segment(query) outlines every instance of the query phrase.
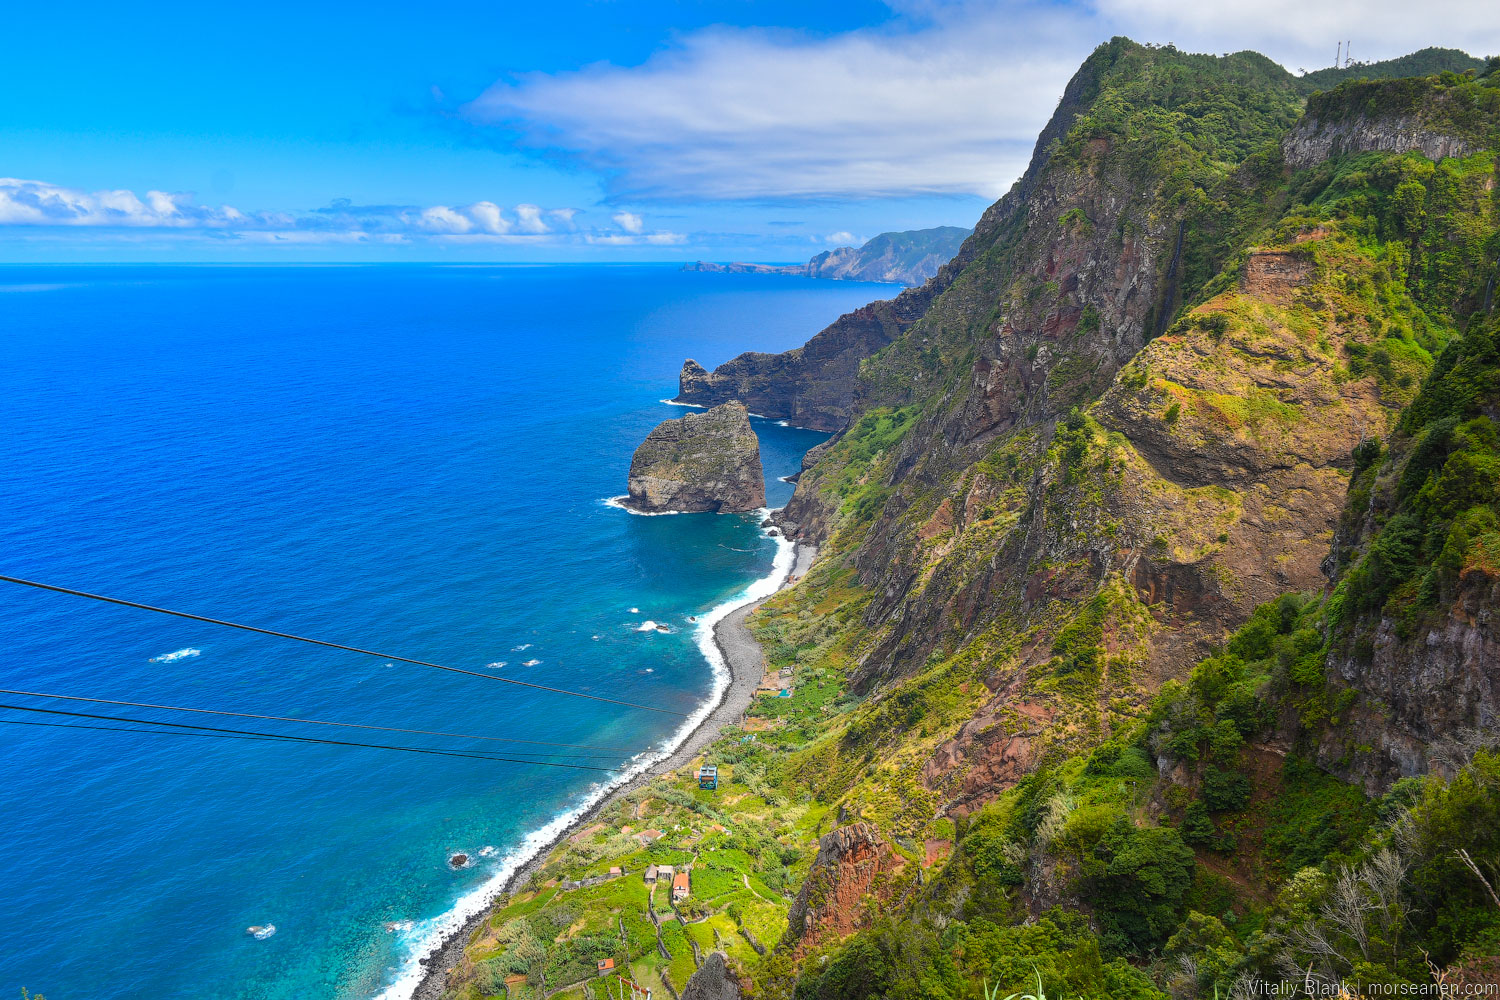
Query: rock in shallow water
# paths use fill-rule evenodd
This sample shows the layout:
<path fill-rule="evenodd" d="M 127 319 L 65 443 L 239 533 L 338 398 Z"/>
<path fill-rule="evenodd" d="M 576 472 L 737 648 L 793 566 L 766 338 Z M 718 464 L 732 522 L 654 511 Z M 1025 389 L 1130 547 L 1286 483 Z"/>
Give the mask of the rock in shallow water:
<path fill-rule="evenodd" d="M 756 510 L 765 506 L 764 480 L 757 438 L 750 425 L 746 408 L 735 400 L 702 412 L 658 424 L 634 454 L 629 474 L 627 504 L 634 510 L 653 513 L 672 511 L 733 513 Z"/>

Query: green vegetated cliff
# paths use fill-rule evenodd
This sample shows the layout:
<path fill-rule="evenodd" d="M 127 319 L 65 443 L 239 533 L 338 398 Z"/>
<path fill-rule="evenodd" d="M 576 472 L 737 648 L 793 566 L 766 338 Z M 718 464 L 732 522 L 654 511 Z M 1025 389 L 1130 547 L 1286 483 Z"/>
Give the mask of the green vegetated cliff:
<path fill-rule="evenodd" d="M 509 993 L 599 995 L 596 961 L 628 962 L 637 981 L 676 994 L 814 998 L 1035 996 L 1101 998 L 1249 997 L 1273 982 L 1339 984 L 1355 997 L 1402 984 L 1500 984 L 1500 636 L 1500 320 L 1494 312 L 1500 244 L 1500 66 L 1384 80 L 1378 65 L 1322 94 L 1254 53 L 1202 57 L 1117 39 L 1097 50 L 1074 77 L 1023 179 L 986 213 L 954 262 L 900 307 L 904 319 L 839 388 L 846 424 L 808 458 L 782 527 L 821 546 L 814 569 L 752 619 L 774 675 L 744 724 L 707 750 L 721 787 L 701 791 L 688 771 L 664 777 L 614 803 L 498 909 L 476 935 L 452 988 L 470 998 Z M 641 878 L 647 864 L 691 866 L 691 892 L 675 904 Z M 750 389 L 793 406 L 803 378 L 792 356 Z"/>

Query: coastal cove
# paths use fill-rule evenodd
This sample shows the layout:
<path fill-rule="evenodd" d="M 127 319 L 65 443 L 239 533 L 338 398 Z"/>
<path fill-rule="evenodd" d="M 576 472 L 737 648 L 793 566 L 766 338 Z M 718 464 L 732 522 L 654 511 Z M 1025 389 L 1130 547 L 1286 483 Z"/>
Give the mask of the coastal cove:
<path fill-rule="evenodd" d="M 685 411 L 662 403 L 685 356 L 724 361 L 747 345 L 782 350 L 889 286 L 683 273 L 672 266 L 406 267 L 21 267 L 0 269 L 0 392 L 9 401 L 0 482 L 15 515 L 0 530 L 8 572 L 445 664 L 652 705 L 693 718 L 620 710 L 374 660 L 21 591 L 0 605 L 14 636 L 0 679 L 12 688 L 414 728 L 587 744 L 521 764 L 306 747 L 6 727 L 0 803 L 25 820 L 7 839 L 0 885 L 13 904 L 0 936 L 7 980 L 53 997 L 406 997 L 423 972 L 417 960 L 485 904 L 504 881 L 618 782 L 646 769 L 687 727 L 695 747 L 741 710 L 743 608 L 712 629 L 716 615 L 768 594 L 796 569 L 791 543 L 764 534 L 760 514 L 638 517 L 604 502 L 623 491 L 632 450 L 655 424 Z M 786 503 L 802 453 L 825 436 L 756 418 L 770 507 Z M 275 936 L 255 941 L 244 929 L 269 924 Z M 472 862 L 452 871 L 446 859 L 459 850 Z"/>

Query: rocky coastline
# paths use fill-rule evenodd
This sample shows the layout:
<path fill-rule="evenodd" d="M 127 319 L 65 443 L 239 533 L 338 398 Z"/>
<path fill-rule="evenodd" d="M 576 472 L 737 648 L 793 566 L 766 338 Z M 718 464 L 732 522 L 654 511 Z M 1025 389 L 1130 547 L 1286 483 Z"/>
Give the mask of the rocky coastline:
<path fill-rule="evenodd" d="M 614 802 L 652 780 L 688 764 L 706 746 L 714 740 L 726 725 L 737 724 L 746 715 L 763 674 L 764 660 L 761 647 L 745 623 L 762 602 L 757 601 L 734 610 L 715 626 L 714 636 L 731 678 L 718 704 L 670 755 L 613 791 L 581 815 L 516 871 L 496 896 L 504 896 L 526 883 L 561 842 L 587 825 Z M 462 956 L 465 945 L 476 930 L 491 914 L 488 906 L 446 939 L 432 955 L 421 960 L 426 972 L 412 995 L 413 1000 L 442 1000 L 449 975 Z M 807 573 L 818 553 L 813 545 L 796 543 L 794 563 L 778 589 L 792 585 Z"/>

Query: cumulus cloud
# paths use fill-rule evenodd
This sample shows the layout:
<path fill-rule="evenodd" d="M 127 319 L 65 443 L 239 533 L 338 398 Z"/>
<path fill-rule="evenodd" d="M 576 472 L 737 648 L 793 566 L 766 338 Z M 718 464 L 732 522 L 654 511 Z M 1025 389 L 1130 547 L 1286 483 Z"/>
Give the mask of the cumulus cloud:
<path fill-rule="evenodd" d="M 998 196 L 1018 175 L 1069 77 L 1093 47 L 1117 34 L 1209 53 L 1255 48 L 1293 69 L 1331 64 L 1335 39 L 1352 38 L 1362 59 L 1388 58 L 1428 45 L 1463 45 L 1478 53 L 1500 49 L 1500 6 L 1445 0 L 1418 5 L 1402 0 L 1217 0 L 1093 0 L 1070 6 L 1027 0 L 1000 4 L 889 0 L 895 16 L 881 26 L 816 38 L 793 32 L 718 27 L 681 36 L 638 66 L 592 65 L 572 72 L 523 74 L 498 82 L 464 108 L 470 120 L 500 128 L 522 146 L 570 156 L 602 172 L 616 200 L 815 199 L 946 193 Z"/>
<path fill-rule="evenodd" d="M 420 215 L 420 225 L 431 232 L 461 234 L 474 228 L 474 222 L 469 217 L 446 206 L 433 206 L 422 211 Z"/>
<path fill-rule="evenodd" d="M 489 200 L 459 206 L 357 205 L 344 198 L 308 212 L 265 211 L 245 212 L 228 205 L 213 207 L 197 205 L 191 195 L 152 190 L 143 197 L 125 189 L 90 192 L 47 182 L 0 177 L 0 227 L 54 227 L 170 231 L 251 242 L 301 244 L 351 242 L 401 242 L 418 239 L 473 243 L 583 242 L 576 219 L 577 210 L 522 203 L 509 210 Z M 650 235 L 637 228 L 632 242 L 675 243 L 686 239 L 675 234 Z"/>
<path fill-rule="evenodd" d="M 855 245 L 858 239 L 851 233 L 847 231 L 839 231 L 827 235 L 824 239 L 824 242 L 836 245 Z"/>
<path fill-rule="evenodd" d="M 531 204 L 516 205 L 517 222 L 515 227 L 518 232 L 532 234 L 542 234 L 548 232 L 549 228 L 542 218 L 542 209 L 538 206 Z"/>
<path fill-rule="evenodd" d="M 613 221 L 628 233 L 637 234 L 642 232 L 644 223 L 641 215 L 625 211 L 620 211 L 613 216 Z"/>
<path fill-rule="evenodd" d="M 499 206 L 492 202 L 482 201 L 470 206 L 469 213 L 477 226 L 485 232 L 493 234 L 504 234 L 508 232 L 511 226 L 510 221 L 505 218 Z"/>
<path fill-rule="evenodd" d="M 12 178 L 0 178 L 0 225 L 147 227 L 151 228 L 226 227 L 247 221 L 246 216 L 230 206 L 212 207 L 194 205 L 189 195 L 148 191 L 144 200 L 129 190 L 109 190 L 90 193 L 45 182 Z"/>

